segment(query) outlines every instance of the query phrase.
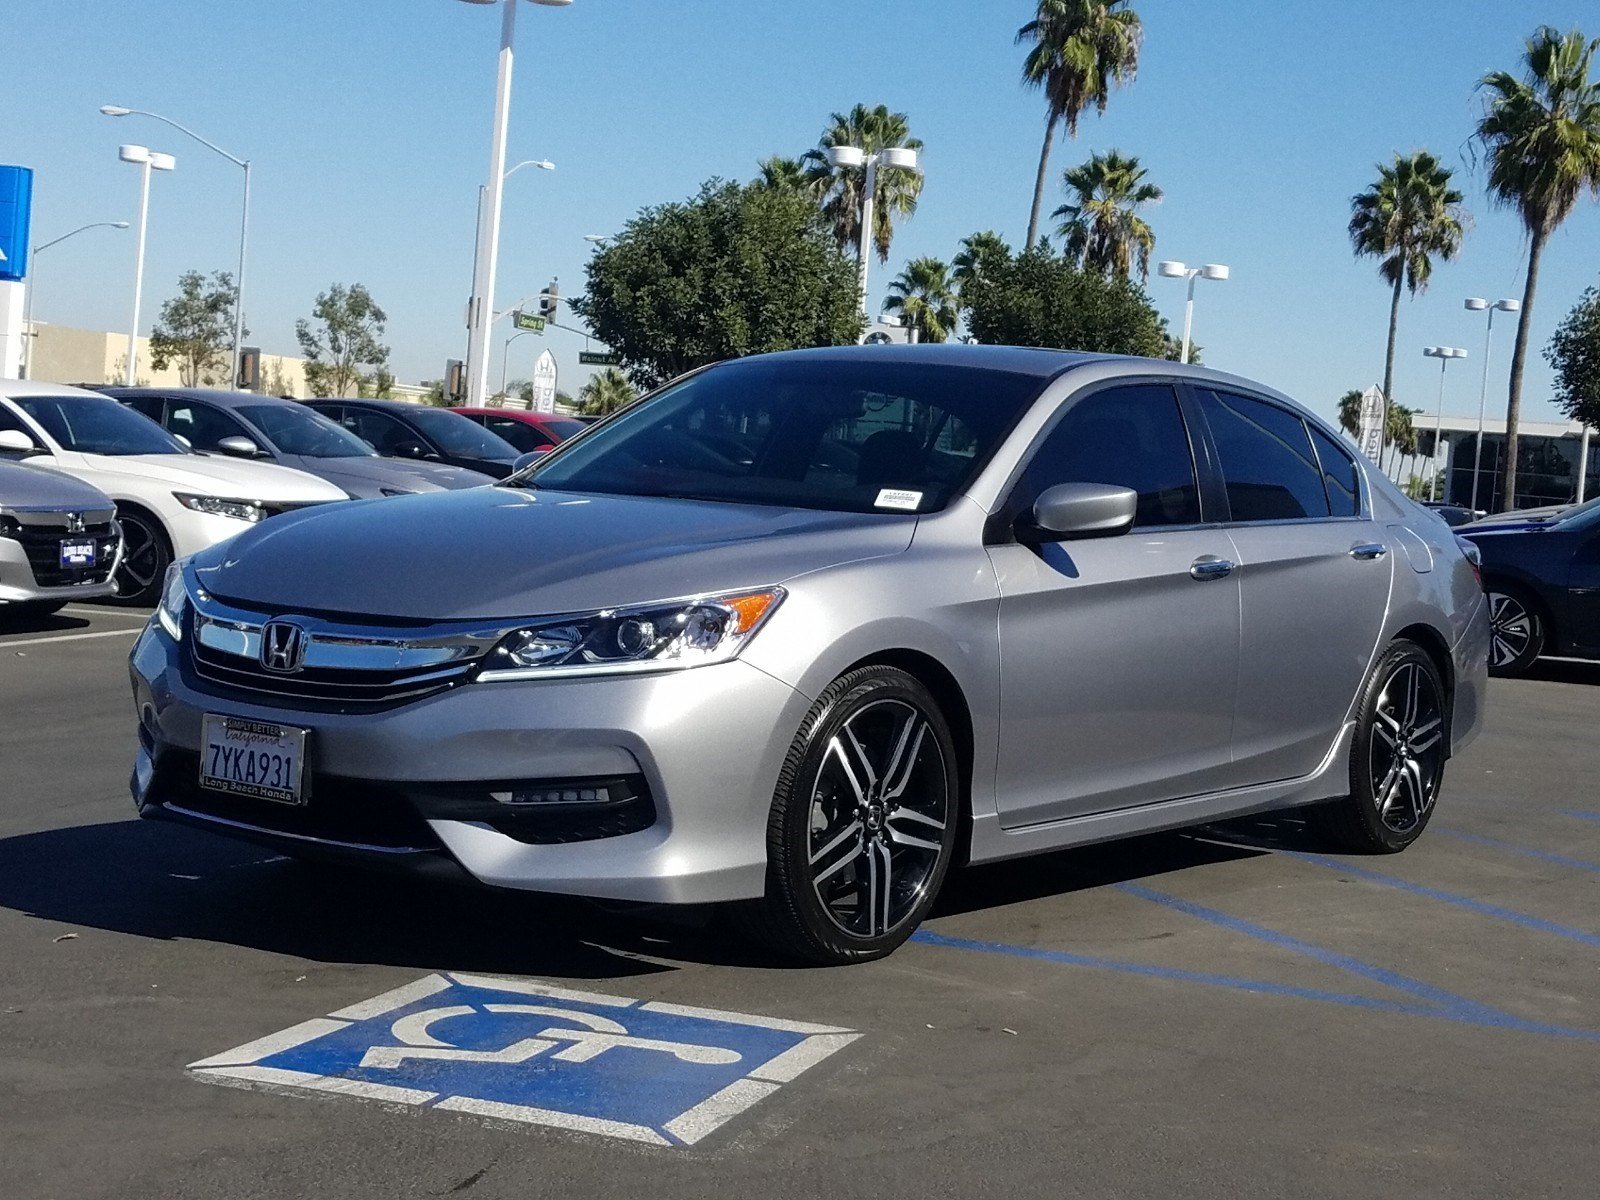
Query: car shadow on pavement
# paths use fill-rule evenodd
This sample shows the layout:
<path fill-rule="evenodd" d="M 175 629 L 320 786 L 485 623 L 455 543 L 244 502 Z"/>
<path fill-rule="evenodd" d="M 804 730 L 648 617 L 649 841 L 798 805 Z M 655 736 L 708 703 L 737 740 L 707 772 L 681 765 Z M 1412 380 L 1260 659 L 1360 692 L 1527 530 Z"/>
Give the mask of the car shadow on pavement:
<path fill-rule="evenodd" d="M 1521 677 L 1528 680 L 1565 683 L 1590 686 L 1600 686 L 1600 662 L 1572 659 L 1540 659 Z"/>
<path fill-rule="evenodd" d="M 8 610 L 8 606 L 0 605 L 0 635 L 69 633 L 83 630 L 91 626 L 91 621 L 83 617 L 62 613 L 43 615 Z"/>

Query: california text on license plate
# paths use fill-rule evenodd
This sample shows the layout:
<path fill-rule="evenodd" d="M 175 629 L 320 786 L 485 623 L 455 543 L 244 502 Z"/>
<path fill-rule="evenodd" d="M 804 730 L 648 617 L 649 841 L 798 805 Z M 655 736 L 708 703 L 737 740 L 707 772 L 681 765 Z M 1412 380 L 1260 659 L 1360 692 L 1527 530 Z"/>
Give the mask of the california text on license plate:
<path fill-rule="evenodd" d="M 295 805 L 304 804 L 302 781 L 307 731 L 238 717 L 206 714 L 203 719 L 201 747 L 200 786 L 236 795 Z"/>

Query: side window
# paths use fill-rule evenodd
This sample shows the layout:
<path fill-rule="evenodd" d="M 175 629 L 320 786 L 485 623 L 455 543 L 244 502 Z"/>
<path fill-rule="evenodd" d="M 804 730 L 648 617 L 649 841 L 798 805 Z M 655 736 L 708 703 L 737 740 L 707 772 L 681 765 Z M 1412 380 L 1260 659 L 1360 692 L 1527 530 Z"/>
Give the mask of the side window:
<path fill-rule="evenodd" d="M 1035 450 L 1024 472 L 1021 491 L 1027 504 L 1052 485 L 1073 482 L 1103 483 L 1131 488 L 1139 494 L 1136 525 L 1196 524 L 1201 518 L 1192 452 L 1174 388 L 1165 384 L 1141 384 L 1105 389 L 1077 400 Z"/>
<path fill-rule="evenodd" d="M 163 407 L 165 402 L 162 397 L 156 396 L 141 395 L 119 400 L 122 404 L 143 416 L 159 424 L 163 424 Z"/>
<path fill-rule="evenodd" d="M 1258 521 L 1327 517 L 1330 511 L 1320 469 L 1313 454 L 1306 426 L 1298 416 L 1265 402 L 1230 393 L 1201 388 L 1196 391 L 1217 449 L 1233 521 Z"/>
<path fill-rule="evenodd" d="M 514 419 L 503 417 L 486 417 L 479 422 L 492 432 L 508 442 L 521 453 L 550 448 L 552 442 L 535 427 Z"/>
<path fill-rule="evenodd" d="M 166 426 L 169 431 L 188 440 L 193 449 L 204 451 L 214 450 L 224 437 L 249 437 L 244 427 L 231 416 L 206 404 L 198 404 L 175 399 L 169 404 Z"/>
<path fill-rule="evenodd" d="M 1360 493 L 1357 467 L 1351 455 L 1332 438 L 1316 427 L 1308 425 L 1321 468 L 1331 515 L 1335 517 L 1359 516 L 1360 508 Z"/>
<path fill-rule="evenodd" d="M 358 409 L 346 409 L 342 424 L 370 444 L 382 455 L 396 455 L 402 445 L 419 443 L 421 439 L 402 423 L 384 414 Z"/>

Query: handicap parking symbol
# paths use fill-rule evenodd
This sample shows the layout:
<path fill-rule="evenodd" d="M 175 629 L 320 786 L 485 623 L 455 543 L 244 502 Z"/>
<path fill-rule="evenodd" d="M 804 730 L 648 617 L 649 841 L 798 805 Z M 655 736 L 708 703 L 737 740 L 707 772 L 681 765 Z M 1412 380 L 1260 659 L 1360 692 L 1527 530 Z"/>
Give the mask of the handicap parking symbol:
<path fill-rule="evenodd" d="M 535 981 L 450 973 L 434 974 L 382 995 L 188 1065 L 193 1077 L 209 1082 L 347 1096 L 531 1123 L 667 1146 L 692 1145 L 861 1036 L 848 1029 L 571 990 Z"/>

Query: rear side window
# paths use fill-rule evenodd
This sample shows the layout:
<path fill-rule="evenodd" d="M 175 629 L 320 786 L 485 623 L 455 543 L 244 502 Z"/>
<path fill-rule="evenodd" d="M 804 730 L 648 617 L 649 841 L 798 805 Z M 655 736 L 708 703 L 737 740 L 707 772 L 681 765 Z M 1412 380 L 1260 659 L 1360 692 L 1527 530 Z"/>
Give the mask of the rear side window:
<path fill-rule="evenodd" d="M 472 419 L 509 443 L 520 452 L 524 453 L 551 448 L 552 441 L 534 426 L 511 418 L 501 417 L 473 417 Z"/>
<path fill-rule="evenodd" d="M 1350 517 L 1359 515 L 1360 507 L 1357 467 L 1351 455 L 1332 438 L 1316 427 L 1308 425 L 1321 468 L 1331 515 L 1337 517 Z"/>
<path fill-rule="evenodd" d="M 1192 451 L 1175 392 L 1170 385 L 1140 384 L 1108 388 L 1077 400 L 1037 448 L 1026 469 L 1021 493 L 1029 505 L 1048 487 L 1071 482 L 1101 483 L 1131 488 L 1138 493 L 1137 526 L 1194 524 L 1201 520 Z"/>
<path fill-rule="evenodd" d="M 1218 452 L 1233 522 L 1326 518 L 1330 510 L 1321 470 L 1314 455 L 1305 423 L 1297 416 L 1272 404 L 1231 393 L 1201 388 L 1196 391 Z"/>

